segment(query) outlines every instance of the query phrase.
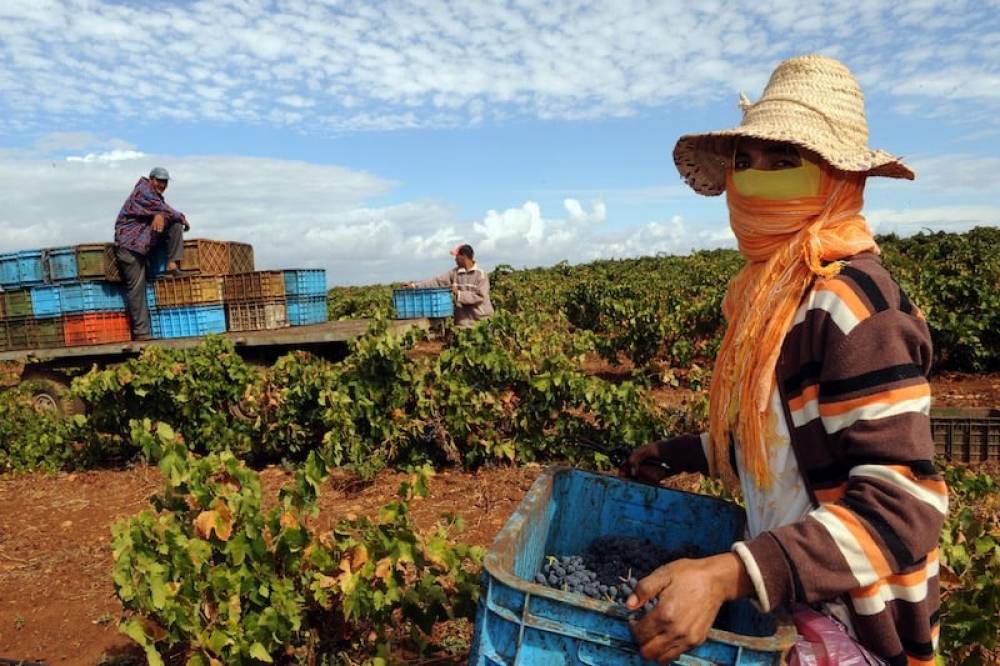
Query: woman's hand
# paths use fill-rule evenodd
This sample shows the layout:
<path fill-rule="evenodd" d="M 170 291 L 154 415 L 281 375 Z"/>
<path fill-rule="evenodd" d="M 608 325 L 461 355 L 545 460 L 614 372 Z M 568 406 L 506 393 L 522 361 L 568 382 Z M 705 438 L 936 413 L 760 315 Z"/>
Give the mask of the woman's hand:
<path fill-rule="evenodd" d="M 657 605 L 640 619 L 629 623 L 643 658 L 667 664 L 686 651 L 704 642 L 722 604 L 750 594 L 752 590 L 752 584 L 738 556 L 732 552 L 706 558 L 677 560 L 661 567 L 640 581 L 635 591 L 625 603 L 630 610 L 640 609 L 649 599 L 658 598 Z"/>
<path fill-rule="evenodd" d="M 660 441 L 647 444 L 634 450 L 619 472 L 622 477 L 632 479 L 652 485 L 658 485 L 661 480 L 670 475 L 669 471 L 658 465 L 642 463 L 646 460 L 652 458 L 661 458 L 661 446 L 664 442 Z"/>

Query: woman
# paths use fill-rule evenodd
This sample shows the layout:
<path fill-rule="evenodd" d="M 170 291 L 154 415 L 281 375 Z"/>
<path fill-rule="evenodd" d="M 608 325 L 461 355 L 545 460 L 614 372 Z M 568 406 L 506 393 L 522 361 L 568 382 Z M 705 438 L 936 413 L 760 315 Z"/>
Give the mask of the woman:
<path fill-rule="evenodd" d="M 701 195 L 726 194 L 731 224 L 747 264 L 730 283 L 723 305 L 727 328 L 710 385 L 710 432 L 651 443 L 634 451 L 624 474 L 654 483 L 665 473 L 641 462 L 652 455 L 666 460 L 676 471 L 707 471 L 741 488 L 747 509 L 747 536 L 724 555 L 666 564 L 641 582 L 629 604 L 635 608 L 657 595 L 657 608 L 632 626 L 643 656 L 664 663 L 703 641 L 723 601 L 749 595 L 763 610 L 790 609 L 802 635 L 791 660 L 804 659 L 817 627 L 847 636 L 848 652 L 832 656 L 830 663 L 932 663 L 938 636 L 938 539 L 947 509 L 947 489 L 932 463 L 934 450 L 929 426 L 931 338 L 923 317 L 879 263 L 879 249 L 861 213 L 865 182 L 870 175 L 913 179 L 914 173 L 892 154 L 870 149 L 861 89 L 845 65 L 824 56 L 802 56 L 780 63 L 756 104 L 742 98 L 743 120 L 738 128 L 680 138 L 674 150 L 675 163 L 688 184 Z"/>

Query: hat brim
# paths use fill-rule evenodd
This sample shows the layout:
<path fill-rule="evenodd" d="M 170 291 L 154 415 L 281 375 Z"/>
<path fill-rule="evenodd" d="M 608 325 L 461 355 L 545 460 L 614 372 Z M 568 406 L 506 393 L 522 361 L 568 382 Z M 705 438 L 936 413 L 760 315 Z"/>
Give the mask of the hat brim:
<path fill-rule="evenodd" d="M 698 193 L 707 196 L 716 196 L 725 192 L 726 170 L 733 153 L 734 140 L 741 137 L 790 143 L 814 153 L 837 170 L 869 175 L 914 180 L 915 172 L 898 158 L 884 151 L 867 149 L 861 152 L 847 153 L 837 153 L 808 139 L 794 136 L 785 128 L 774 128 L 759 126 L 745 126 L 699 134 L 684 135 L 677 141 L 673 153 L 674 162 L 683 179 Z"/>

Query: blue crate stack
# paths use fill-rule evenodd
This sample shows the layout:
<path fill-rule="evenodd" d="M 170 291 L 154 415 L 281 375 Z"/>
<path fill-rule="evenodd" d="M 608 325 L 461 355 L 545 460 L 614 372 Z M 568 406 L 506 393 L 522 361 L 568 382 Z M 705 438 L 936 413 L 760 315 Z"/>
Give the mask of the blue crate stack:
<path fill-rule="evenodd" d="M 324 269 L 290 269 L 284 271 L 285 293 L 288 321 L 291 326 L 296 326 L 320 323 L 328 320 L 328 314 L 326 300 L 326 274 Z"/>

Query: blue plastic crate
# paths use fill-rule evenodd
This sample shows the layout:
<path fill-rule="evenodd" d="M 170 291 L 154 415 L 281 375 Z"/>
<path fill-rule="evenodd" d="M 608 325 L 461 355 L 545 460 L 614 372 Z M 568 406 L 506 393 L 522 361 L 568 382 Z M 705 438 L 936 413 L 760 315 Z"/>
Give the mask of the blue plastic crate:
<path fill-rule="evenodd" d="M 32 313 L 35 318 L 48 318 L 60 316 L 63 312 L 61 305 L 60 290 L 59 286 L 39 286 L 30 288 L 30 294 L 32 305 Z"/>
<path fill-rule="evenodd" d="M 710 497 L 655 487 L 567 468 L 549 468 L 536 481 L 496 538 L 484 562 L 481 591 L 469 664 L 473 666 L 501 665 L 618 666 L 653 666 L 638 654 L 623 607 L 533 583 L 545 556 L 581 554 L 595 537 L 613 535 L 650 539 L 657 546 L 671 550 L 695 546 L 704 556 L 727 551 L 732 543 L 743 536 L 743 511 L 733 504 Z M 677 663 L 700 665 L 776 666 L 797 637 L 792 623 L 756 611 L 748 600 L 724 604 L 706 643 L 687 652 Z"/>
<path fill-rule="evenodd" d="M 293 269 L 295 270 L 284 270 L 285 292 L 287 296 L 314 296 L 318 295 L 325 296 L 327 292 L 325 269 Z"/>
<path fill-rule="evenodd" d="M 149 310 L 151 329 L 151 334 L 153 338 L 163 339 L 164 335 L 158 309 L 151 306 Z"/>
<path fill-rule="evenodd" d="M 155 290 L 152 284 L 147 283 L 145 288 L 146 292 L 146 299 L 148 308 L 151 310 L 157 307 L 156 302 Z"/>
<path fill-rule="evenodd" d="M 151 312 L 153 327 L 152 333 L 154 337 L 163 338 L 176 338 L 207 335 L 214 333 L 224 333 L 226 329 L 225 310 L 223 304 L 159 308 Z"/>
<path fill-rule="evenodd" d="M 48 259 L 49 275 L 52 282 L 60 282 L 73 281 L 79 279 L 76 250 L 76 246 L 70 247 L 55 248 L 48 250 Z"/>
<path fill-rule="evenodd" d="M 292 296 L 286 297 L 287 315 L 289 326 L 299 326 L 324 322 L 328 320 L 327 300 L 325 295 L 317 296 Z"/>
<path fill-rule="evenodd" d="M 126 306 L 123 285 L 101 281 L 69 283 L 60 286 L 63 313 L 76 313 L 125 310 Z"/>
<path fill-rule="evenodd" d="M 20 286 L 20 280 L 18 272 L 17 253 L 0 254 L 0 287 L 7 289 L 13 289 Z"/>
<path fill-rule="evenodd" d="M 398 289 L 393 291 L 393 301 L 397 319 L 427 318 L 441 318 L 453 316 L 454 309 L 451 290 L 447 288 L 423 288 L 421 289 Z"/>
<path fill-rule="evenodd" d="M 47 273 L 45 269 L 45 253 L 41 250 L 25 250 L 17 253 L 18 278 L 22 286 L 38 285 L 43 284 L 46 280 Z"/>

